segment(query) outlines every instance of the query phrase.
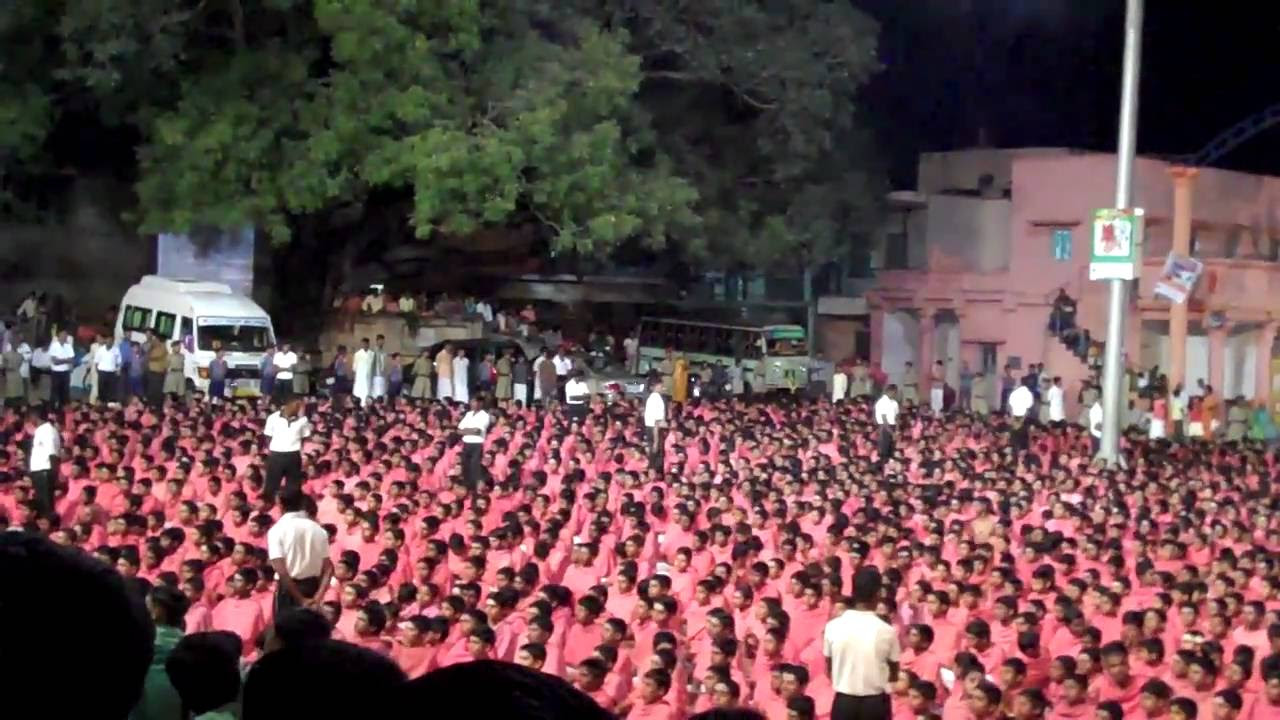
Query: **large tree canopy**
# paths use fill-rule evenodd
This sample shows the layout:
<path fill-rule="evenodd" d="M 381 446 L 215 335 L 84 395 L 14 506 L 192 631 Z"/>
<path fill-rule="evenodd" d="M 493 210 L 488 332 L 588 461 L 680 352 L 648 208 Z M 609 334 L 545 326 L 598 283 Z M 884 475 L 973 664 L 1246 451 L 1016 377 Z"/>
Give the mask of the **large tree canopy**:
<path fill-rule="evenodd" d="M 0 190 L 46 169 L 41 160 L 52 155 L 48 132 L 58 124 L 93 122 L 106 136 L 135 147 L 136 166 L 117 170 L 135 189 L 134 219 L 145 232 L 252 224 L 281 244 L 341 213 L 368 213 L 370 204 L 392 204 L 408 237 L 459 236 L 484 228 L 536 224 L 556 249 L 603 255 L 628 242 L 656 248 L 668 245 L 708 262 L 762 266 L 786 259 L 804 267 L 826 260 L 868 223 L 882 175 L 858 120 L 856 92 L 877 68 L 874 23 L 842 0 L 98 0 L 85 2 L 47 0 L 0 8 Z"/>

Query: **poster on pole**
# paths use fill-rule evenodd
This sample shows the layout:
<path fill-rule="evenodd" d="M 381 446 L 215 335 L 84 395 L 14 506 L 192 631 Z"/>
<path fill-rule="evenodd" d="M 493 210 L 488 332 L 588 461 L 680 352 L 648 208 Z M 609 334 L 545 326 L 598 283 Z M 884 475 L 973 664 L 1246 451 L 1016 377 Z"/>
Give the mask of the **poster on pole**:
<path fill-rule="evenodd" d="M 1193 292 L 1195 285 L 1203 271 L 1204 267 L 1202 262 L 1192 257 L 1180 253 L 1170 252 L 1167 258 L 1161 275 L 1155 284 L 1153 291 L 1154 297 L 1163 297 L 1177 304 L 1185 303 Z"/>
<path fill-rule="evenodd" d="M 1144 211 L 1140 208 L 1128 209 L 1099 209 L 1094 215 L 1089 276 L 1091 280 L 1134 280 L 1137 276 L 1144 226 Z"/>

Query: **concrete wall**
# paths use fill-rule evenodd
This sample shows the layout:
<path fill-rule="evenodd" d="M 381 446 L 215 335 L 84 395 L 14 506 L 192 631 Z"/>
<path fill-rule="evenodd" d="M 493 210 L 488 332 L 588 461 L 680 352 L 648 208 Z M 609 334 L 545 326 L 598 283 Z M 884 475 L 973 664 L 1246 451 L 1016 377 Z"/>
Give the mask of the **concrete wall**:
<path fill-rule="evenodd" d="M 982 175 L 991 175 L 994 187 L 999 192 L 1011 187 L 1013 162 L 1015 158 L 1060 155 L 1069 151 L 1058 148 L 1037 148 L 1003 149 L 979 148 L 965 150 L 931 153 L 923 153 L 919 158 L 917 188 L 921 192 L 932 194 L 953 190 L 977 190 Z"/>
<path fill-rule="evenodd" d="M 905 362 L 911 361 L 918 365 L 919 346 L 919 321 L 913 314 L 903 312 L 885 313 L 883 328 L 882 356 L 872 360 L 878 360 L 883 371 L 889 376 L 890 382 L 900 383 Z M 921 373 L 921 369 L 917 367 L 917 372 Z"/>
<path fill-rule="evenodd" d="M 1011 204 L 1009 200 L 950 195 L 935 195 L 929 197 L 926 243 L 930 269 L 955 269 L 971 272 L 987 273 L 1007 269 L 1009 261 L 1009 223 Z M 934 267 L 940 263 L 945 267 Z"/>

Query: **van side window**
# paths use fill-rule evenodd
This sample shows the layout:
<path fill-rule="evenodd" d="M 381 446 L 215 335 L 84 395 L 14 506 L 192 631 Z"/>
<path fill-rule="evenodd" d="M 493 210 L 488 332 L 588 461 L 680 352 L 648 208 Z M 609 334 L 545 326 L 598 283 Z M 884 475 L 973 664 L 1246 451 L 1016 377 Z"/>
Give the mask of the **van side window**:
<path fill-rule="evenodd" d="M 122 327 L 123 331 L 144 331 L 149 330 L 152 311 L 149 309 L 131 305 L 125 305 L 123 312 Z"/>
<path fill-rule="evenodd" d="M 176 315 L 161 311 L 156 312 L 154 328 L 158 336 L 164 340 L 168 340 L 172 339 L 177 320 Z"/>

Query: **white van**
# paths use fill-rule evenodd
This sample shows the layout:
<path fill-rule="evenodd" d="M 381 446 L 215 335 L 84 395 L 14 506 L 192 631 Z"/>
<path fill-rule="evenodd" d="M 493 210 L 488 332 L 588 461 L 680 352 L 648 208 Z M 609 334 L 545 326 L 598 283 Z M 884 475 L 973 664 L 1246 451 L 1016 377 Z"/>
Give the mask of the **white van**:
<path fill-rule="evenodd" d="M 190 386 L 207 392 L 209 365 L 219 347 L 227 351 L 227 392 L 234 396 L 257 395 L 260 388 L 260 364 L 266 349 L 275 342 L 270 316 L 250 298 L 235 293 L 225 284 L 147 275 L 129 289 L 121 302 L 115 330 L 116 338 L 126 337 L 142 343 L 152 329 L 166 342 L 181 341 L 185 352 L 185 374 Z"/>

